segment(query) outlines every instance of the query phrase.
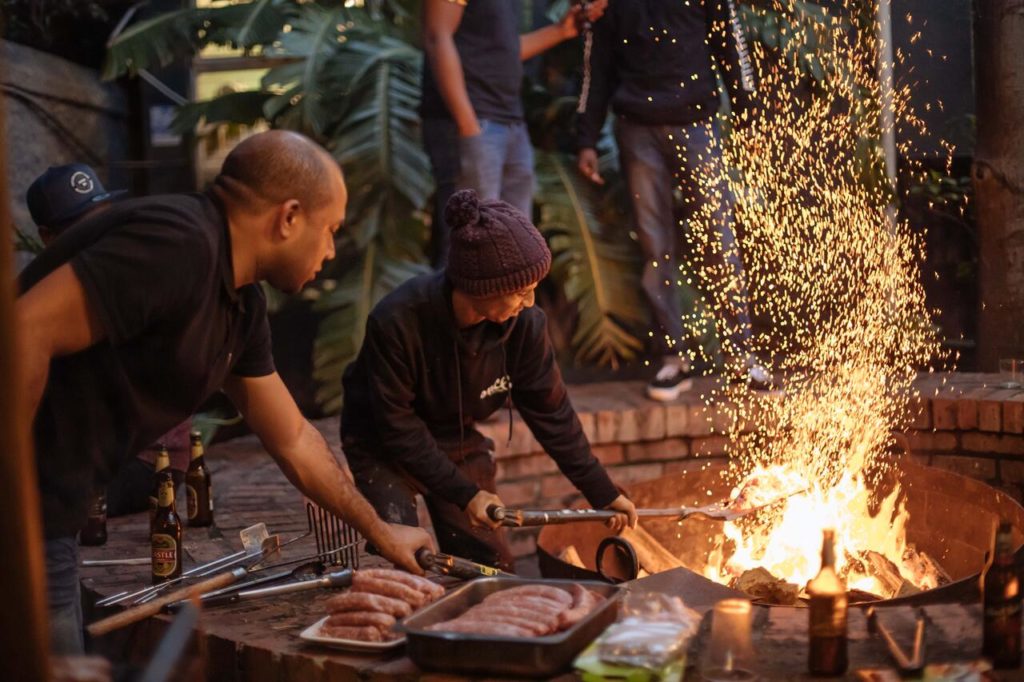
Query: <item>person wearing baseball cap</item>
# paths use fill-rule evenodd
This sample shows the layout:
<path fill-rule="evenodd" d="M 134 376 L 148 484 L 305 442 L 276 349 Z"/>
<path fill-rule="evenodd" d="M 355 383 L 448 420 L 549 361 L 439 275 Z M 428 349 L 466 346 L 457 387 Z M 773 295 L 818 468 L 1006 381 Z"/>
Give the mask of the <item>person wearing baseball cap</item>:
<path fill-rule="evenodd" d="M 386 521 L 418 526 L 415 494 L 423 494 L 441 550 L 504 569 L 512 568 L 513 558 L 502 529 L 486 513 L 490 505 L 505 506 L 496 491 L 494 443 L 473 426 L 503 408 L 509 409 L 511 439 L 513 405 L 547 453 L 592 506 L 622 512 L 609 523 L 616 528 L 637 523 L 634 504 L 621 494 L 593 453 L 568 396 L 547 332 L 545 313 L 534 305 L 534 290 L 551 268 L 551 254 L 542 236 L 522 212 L 502 200 L 480 200 L 474 190 L 464 189 L 452 195 L 445 208 L 447 223 L 453 228 L 446 270 L 415 277 L 384 297 L 370 313 L 360 353 L 343 376 L 344 403 L 340 423 L 342 445 L 358 487 Z"/>
<path fill-rule="evenodd" d="M 114 199 L 126 194 L 125 190 L 107 191 L 91 166 L 79 163 L 51 167 L 32 182 L 25 196 L 32 219 L 38 228 L 41 239 L 46 246 L 72 225 L 109 206 Z"/>

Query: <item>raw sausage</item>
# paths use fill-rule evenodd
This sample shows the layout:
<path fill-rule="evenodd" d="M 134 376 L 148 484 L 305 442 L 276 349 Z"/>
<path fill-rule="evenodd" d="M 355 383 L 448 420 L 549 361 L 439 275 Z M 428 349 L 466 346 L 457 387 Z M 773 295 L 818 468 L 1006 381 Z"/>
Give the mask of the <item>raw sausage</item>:
<path fill-rule="evenodd" d="M 326 624 L 321 627 L 321 632 L 324 636 L 341 639 L 357 640 L 367 642 L 381 642 L 385 638 L 378 628 L 371 626 L 331 626 Z"/>
<path fill-rule="evenodd" d="M 326 603 L 327 610 L 332 613 L 354 611 L 372 611 L 381 612 L 399 618 L 407 617 L 414 611 L 410 604 L 402 600 L 381 595 L 364 592 L 347 592 L 330 598 Z"/>
<path fill-rule="evenodd" d="M 572 607 L 562 612 L 559 617 L 558 626 L 560 630 L 568 629 L 586 617 L 594 608 L 598 602 L 596 593 L 575 584 L 572 588 L 573 596 L 573 602 Z"/>
<path fill-rule="evenodd" d="M 432 625 L 428 629 L 430 630 L 474 634 L 495 635 L 513 637 L 528 637 L 532 635 L 529 630 L 510 624 L 484 620 L 459 618 L 451 621 L 446 621 Z"/>
<path fill-rule="evenodd" d="M 352 590 L 358 592 L 366 592 L 401 600 L 415 608 L 423 606 L 426 601 L 425 593 L 401 583 L 365 575 L 359 570 L 353 575 Z"/>
<path fill-rule="evenodd" d="M 523 585 L 494 593 L 485 598 L 484 603 L 492 603 L 496 601 L 502 601 L 518 597 L 533 596 L 545 598 L 562 604 L 564 608 L 568 608 L 572 606 L 573 598 L 569 593 L 562 589 L 545 585 Z"/>
<path fill-rule="evenodd" d="M 350 612 L 341 612 L 332 614 L 327 621 L 327 625 L 332 626 L 373 626 L 383 631 L 388 630 L 396 623 L 395 617 L 387 613 L 368 611 L 352 611 Z"/>
<path fill-rule="evenodd" d="M 435 601 L 444 595 L 444 588 L 428 579 L 398 570 L 388 569 L 364 569 L 357 572 L 367 577 L 383 579 L 401 583 L 420 591 L 428 597 L 430 601 Z"/>

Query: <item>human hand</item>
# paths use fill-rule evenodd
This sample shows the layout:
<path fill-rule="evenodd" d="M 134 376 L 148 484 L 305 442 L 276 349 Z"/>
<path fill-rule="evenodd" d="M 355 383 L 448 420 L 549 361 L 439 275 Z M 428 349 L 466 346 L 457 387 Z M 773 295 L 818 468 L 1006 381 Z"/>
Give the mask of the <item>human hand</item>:
<path fill-rule="evenodd" d="M 579 150 L 577 158 L 577 167 L 579 171 L 584 177 L 598 185 L 603 185 L 605 181 L 599 172 L 599 165 L 597 153 L 594 148 L 584 148 Z"/>
<path fill-rule="evenodd" d="M 430 535 L 423 529 L 418 527 L 399 524 L 387 524 L 389 529 L 389 539 L 383 543 L 378 543 L 379 550 L 382 556 L 391 561 L 397 566 L 414 574 L 422 575 L 424 570 L 417 561 L 415 556 L 418 550 L 425 548 L 436 554 L 436 547 Z"/>
<path fill-rule="evenodd" d="M 474 137 L 481 134 L 482 130 L 478 119 L 474 116 L 471 121 L 462 121 L 457 123 L 458 135 L 463 138 Z"/>
<path fill-rule="evenodd" d="M 636 509 L 634 503 L 625 496 L 621 494 L 605 508 L 614 511 L 621 512 L 606 522 L 607 526 L 616 532 L 623 530 L 627 525 L 631 528 L 635 528 L 638 520 Z"/>
<path fill-rule="evenodd" d="M 564 39 L 576 38 L 584 29 L 584 24 L 596 22 L 604 13 L 609 0 L 592 0 L 584 4 L 572 1 L 569 8 L 558 23 Z"/>
<path fill-rule="evenodd" d="M 492 520 L 487 513 L 488 508 L 492 505 L 503 507 L 506 506 L 496 494 L 484 490 L 480 490 L 470 501 L 466 508 L 466 512 L 469 517 L 472 526 L 477 527 L 486 527 L 494 529 L 500 526 L 500 522 Z"/>

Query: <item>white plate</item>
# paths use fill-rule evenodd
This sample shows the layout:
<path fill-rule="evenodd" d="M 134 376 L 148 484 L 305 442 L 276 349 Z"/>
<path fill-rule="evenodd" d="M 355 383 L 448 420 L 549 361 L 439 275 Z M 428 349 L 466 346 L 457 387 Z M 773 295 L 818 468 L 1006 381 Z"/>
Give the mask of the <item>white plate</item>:
<path fill-rule="evenodd" d="M 321 628 L 330 616 L 325 616 L 301 632 L 299 636 L 304 641 L 352 651 L 369 652 L 383 652 L 395 649 L 405 643 L 405 637 L 385 642 L 368 642 L 364 641 L 331 637 L 321 633 Z"/>

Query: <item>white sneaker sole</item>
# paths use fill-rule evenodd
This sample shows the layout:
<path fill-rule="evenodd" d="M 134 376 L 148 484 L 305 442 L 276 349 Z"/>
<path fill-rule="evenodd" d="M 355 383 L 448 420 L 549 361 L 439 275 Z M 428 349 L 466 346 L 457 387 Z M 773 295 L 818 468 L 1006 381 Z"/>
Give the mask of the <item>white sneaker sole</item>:
<path fill-rule="evenodd" d="M 655 387 L 649 385 L 645 388 L 647 397 L 653 400 L 661 402 L 669 402 L 677 399 L 680 393 L 689 391 L 693 385 L 693 379 L 689 378 L 684 380 L 674 387 L 668 388 Z"/>

